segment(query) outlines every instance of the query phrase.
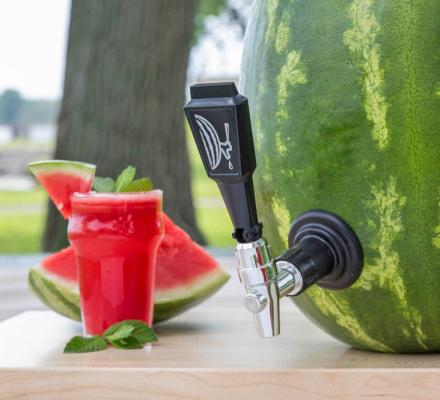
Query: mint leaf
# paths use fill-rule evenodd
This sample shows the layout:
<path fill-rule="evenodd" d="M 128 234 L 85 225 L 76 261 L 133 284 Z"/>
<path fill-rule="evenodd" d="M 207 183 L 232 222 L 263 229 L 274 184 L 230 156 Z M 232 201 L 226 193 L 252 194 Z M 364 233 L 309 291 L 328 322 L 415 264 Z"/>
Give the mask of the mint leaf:
<path fill-rule="evenodd" d="M 97 192 L 113 192 L 115 188 L 115 182 L 112 178 L 106 177 L 107 178 L 96 176 L 94 179 L 93 185 L 93 189 Z"/>
<path fill-rule="evenodd" d="M 152 328 L 151 328 L 143 322 L 138 320 L 127 320 L 112 325 L 104 332 L 104 336 L 114 347 L 131 349 L 144 347 L 143 346 L 147 343 L 153 342 L 158 340 L 156 335 Z"/>
<path fill-rule="evenodd" d="M 128 337 L 128 338 L 116 340 L 111 342 L 112 346 L 119 349 L 140 349 L 144 347 L 146 343 L 140 342 L 135 338 L 133 337 Z"/>
<path fill-rule="evenodd" d="M 64 349 L 64 353 L 75 353 L 94 352 L 106 349 L 107 347 L 107 343 L 105 339 L 101 336 L 87 337 L 75 336 L 67 343 Z"/>
<path fill-rule="evenodd" d="M 144 323 L 140 321 L 131 321 L 134 323 L 136 322 L 134 329 L 131 334 L 132 338 L 133 337 L 140 342 L 144 343 L 149 343 L 153 342 L 158 341 L 158 339 L 153 329 Z"/>
<path fill-rule="evenodd" d="M 150 178 L 140 178 L 142 179 L 138 179 L 134 180 L 124 187 L 126 188 L 120 191 L 126 192 L 142 192 L 149 191 L 153 189 L 153 185 L 152 182 Z"/>
<path fill-rule="evenodd" d="M 133 320 L 123 320 L 125 321 L 118 322 L 113 324 L 104 331 L 103 335 L 104 337 L 108 337 L 114 334 L 126 326 L 134 328 L 130 322 Z"/>
<path fill-rule="evenodd" d="M 115 192 L 119 192 L 124 191 L 125 187 L 132 182 L 136 174 L 136 169 L 132 166 L 131 165 L 127 167 L 127 168 L 123 170 L 117 178 L 115 185 Z"/>
<path fill-rule="evenodd" d="M 105 334 L 104 332 L 104 336 L 107 340 L 111 342 L 122 339 L 125 339 L 130 336 L 130 335 L 134 329 L 134 327 L 127 324 L 120 324 L 116 330 L 113 333 L 109 334 Z"/>

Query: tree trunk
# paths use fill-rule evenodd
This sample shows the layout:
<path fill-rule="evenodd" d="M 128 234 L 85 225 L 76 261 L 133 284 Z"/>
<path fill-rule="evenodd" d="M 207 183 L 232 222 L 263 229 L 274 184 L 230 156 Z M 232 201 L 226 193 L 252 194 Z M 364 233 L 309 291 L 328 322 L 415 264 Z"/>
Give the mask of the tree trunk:
<path fill-rule="evenodd" d="M 60 116 L 55 158 L 93 162 L 98 166 L 97 176 L 115 176 L 130 163 L 138 169 L 138 176 L 151 176 L 156 188 L 164 189 L 164 209 L 178 225 L 185 229 L 197 242 L 203 242 L 203 238 L 196 226 L 190 184 L 189 164 L 184 132 L 182 111 L 187 65 L 193 29 L 195 0 L 73 0 L 72 4 L 63 99 Z M 54 207 L 50 204 L 43 244 L 44 250 L 52 251 L 66 245 L 66 222 L 62 220 Z"/>

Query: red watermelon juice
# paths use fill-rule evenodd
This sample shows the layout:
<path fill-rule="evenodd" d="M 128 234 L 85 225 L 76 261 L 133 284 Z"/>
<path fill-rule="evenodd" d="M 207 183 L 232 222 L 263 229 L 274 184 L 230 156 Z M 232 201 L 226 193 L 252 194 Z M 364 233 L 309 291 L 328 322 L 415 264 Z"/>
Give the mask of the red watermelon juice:
<path fill-rule="evenodd" d="M 158 190 L 148 192 L 134 193 L 74 193 L 71 198 L 72 215 L 69 221 L 68 236 L 75 253 L 78 270 L 82 317 L 85 335 L 102 334 L 104 330 L 114 323 L 122 320 L 133 319 L 141 320 L 151 326 L 153 317 L 154 289 L 156 254 L 164 232 L 161 213 L 162 199 L 162 192 Z"/>

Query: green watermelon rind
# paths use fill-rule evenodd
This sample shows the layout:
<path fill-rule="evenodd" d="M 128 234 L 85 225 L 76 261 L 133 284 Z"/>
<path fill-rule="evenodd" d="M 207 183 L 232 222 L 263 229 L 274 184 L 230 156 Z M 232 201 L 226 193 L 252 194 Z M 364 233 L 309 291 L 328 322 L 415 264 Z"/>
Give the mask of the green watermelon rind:
<path fill-rule="evenodd" d="M 168 291 L 166 290 L 156 291 L 154 310 L 154 322 L 157 323 L 167 320 L 184 312 L 202 302 L 215 293 L 229 280 L 230 276 L 221 270 L 219 269 L 214 270 L 214 271 L 207 273 L 196 282 L 190 285 L 181 287 L 182 291 L 184 290 L 191 294 L 178 297 L 177 296 L 171 297 L 169 295 L 172 290 Z"/>
<path fill-rule="evenodd" d="M 39 266 L 30 269 L 28 276 L 28 282 L 31 289 L 43 303 L 56 312 L 66 317 L 78 321 L 82 320 L 79 306 L 80 299 L 79 298 L 79 293 L 76 293 L 66 285 L 58 284 L 54 284 L 54 281 L 45 277 Z"/>
<path fill-rule="evenodd" d="M 156 291 L 154 311 L 154 322 L 158 323 L 174 317 L 202 302 L 219 290 L 229 280 L 229 275 L 220 269 L 215 269 L 194 280 L 194 282 L 188 285 L 183 285 L 178 288 Z M 76 287 L 76 283 L 67 284 L 52 274 L 42 271 L 41 267 L 38 265 L 30 269 L 28 276 L 28 280 L 30 288 L 42 302 L 54 311 L 66 317 L 77 321 L 81 321 L 81 314 L 79 306 L 80 301 L 78 291 L 73 289 Z"/>
<path fill-rule="evenodd" d="M 96 170 L 96 166 L 94 164 L 82 162 L 65 160 L 47 160 L 43 161 L 39 161 L 28 164 L 28 167 L 35 176 L 37 176 L 42 173 L 53 173 L 62 172 L 66 173 L 70 175 L 75 175 L 80 176 L 86 178 L 93 178 Z"/>

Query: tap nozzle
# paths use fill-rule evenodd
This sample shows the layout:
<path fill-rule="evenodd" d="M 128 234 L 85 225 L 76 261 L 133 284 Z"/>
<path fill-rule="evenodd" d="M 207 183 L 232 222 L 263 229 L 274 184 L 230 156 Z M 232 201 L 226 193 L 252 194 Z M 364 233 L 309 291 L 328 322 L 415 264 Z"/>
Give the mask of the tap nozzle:
<path fill-rule="evenodd" d="M 263 237 L 258 240 L 248 243 L 237 243 L 236 249 L 237 265 L 239 277 L 247 293 L 244 299 L 244 304 L 248 311 L 253 313 L 258 333 L 263 338 L 273 337 L 279 335 L 280 331 L 280 319 L 279 302 L 281 298 L 287 295 L 294 295 L 300 292 L 303 286 L 303 280 L 300 270 L 294 265 L 289 262 L 280 261 L 276 261 L 272 258 L 269 246 Z"/>
<path fill-rule="evenodd" d="M 244 301 L 246 308 L 253 313 L 257 329 L 260 337 L 271 337 L 279 335 L 280 331 L 279 304 L 279 294 L 277 282 L 278 278 L 278 271 L 270 253 L 269 247 L 264 239 L 261 238 L 253 242 L 247 243 L 237 243 L 236 252 L 238 273 L 241 282 L 245 287 L 247 294 Z"/>

